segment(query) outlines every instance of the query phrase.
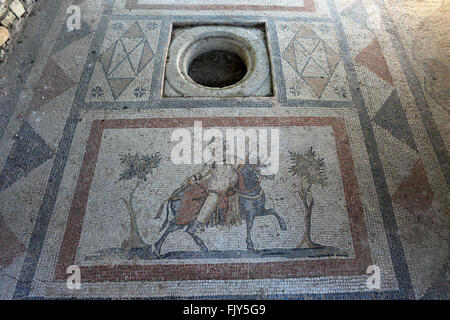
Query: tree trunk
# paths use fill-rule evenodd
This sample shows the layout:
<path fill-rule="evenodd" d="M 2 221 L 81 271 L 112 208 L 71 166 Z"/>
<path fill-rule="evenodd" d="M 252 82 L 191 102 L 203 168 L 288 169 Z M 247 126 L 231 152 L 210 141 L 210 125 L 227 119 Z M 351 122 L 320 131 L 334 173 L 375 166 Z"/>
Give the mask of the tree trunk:
<path fill-rule="evenodd" d="M 305 225 L 305 230 L 301 241 L 297 248 L 315 248 L 322 247 L 322 246 L 318 244 L 313 242 L 311 239 L 311 220 L 312 210 L 314 202 L 313 198 L 308 206 L 307 200 L 305 199 L 304 198 L 303 202 L 305 209 L 305 219 L 304 217 Z"/>
<path fill-rule="evenodd" d="M 142 238 L 140 234 L 138 229 L 136 215 L 133 208 L 132 202 L 134 194 L 140 185 L 142 181 L 138 179 L 135 186 L 130 195 L 128 201 L 122 198 L 122 200 L 125 204 L 130 218 L 130 234 L 128 239 L 122 242 L 122 249 L 140 248 L 148 246 Z"/>

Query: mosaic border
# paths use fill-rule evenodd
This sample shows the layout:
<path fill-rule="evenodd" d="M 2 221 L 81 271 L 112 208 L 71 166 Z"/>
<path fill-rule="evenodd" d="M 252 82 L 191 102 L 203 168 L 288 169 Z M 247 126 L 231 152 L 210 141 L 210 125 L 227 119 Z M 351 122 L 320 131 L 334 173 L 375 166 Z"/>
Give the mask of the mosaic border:
<path fill-rule="evenodd" d="M 122 101 L 100 102 L 89 102 L 85 104 L 85 108 L 91 110 L 99 109 L 104 110 L 133 109 L 131 110 L 154 109 L 191 108 L 224 107 L 235 107 L 237 103 L 242 108 L 269 108 L 281 103 L 287 106 L 338 108 L 354 108 L 353 101 L 330 101 L 295 99 L 288 99 L 286 93 L 277 33 L 274 21 L 332 22 L 330 18 L 299 17 L 293 18 L 278 18 L 263 16 L 233 16 L 234 23 L 242 22 L 248 25 L 256 23 L 266 25 L 267 44 L 271 60 L 272 83 L 274 94 L 270 97 L 259 97 L 227 98 L 223 99 L 190 97 L 182 98 L 168 98 L 162 96 L 165 67 L 165 62 L 173 24 L 201 23 L 205 24 L 230 23 L 225 18 L 218 16 L 203 16 L 199 17 L 188 15 L 168 17 L 163 17 L 156 15 L 150 15 L 134 17 L 126 15 L 110 15 L 105 23 L 109 24 L 111 20 L 148 20 L 157 19 L 161 21 L 161 27 L 157 50 L 155 58 L 153 75 L 150 86 L 150 95 L 147 101 Z"/>
<path fill-rule="evenodd" d="M 346 60 L 345 66 L 351 90 L 354 95 L 354 103 L 357 107 L 364 138 L 370 161 L 370 166 L 375 185 L 382 214 L 387 237 L 395 273 L 400 290 L 376 293 L 340 293 L 328 295 L 288 295 L 276 296 L 280 298 L 298 298 L 315 296 L 320 299 L 346 299 L 385 298 L 408 299 L 414 298 L 408 267 L 404 256 L 403 247 L 396 233 L 398 229 L 393 210 L 392 203 L 387 186 L 379 152 L 373 129 L 365 107 L 365 103 L 361 93 L 357 91 L 358 85 L 357 76 L 353 66 L 348 44 L 339 15 L 333 0 L 327 0 L 328 5 L 340 40 L 341 52 Z M 29 241 L 28 248 L 14 295 L 16 299 L 27 299 L 30 291 L 38 262 L 45 239 L 49 222 L 52 215 L 54 206 L 76 127 L 78 122 L 80 113 L 85 106 L 84 99 L 89 78 L 92 71 L 88 65 L 95 62 L 94 56 L 89 55 L 76 94 L 55 158 L 45 193 L 33 231 Z M 418 92 L 423 93 L 415 75 L 410 67 L 410 63 L 398 38 L 398 33 L 391 35 L 394 46 L 398 46 L 398 54 L 409 85 L 414 95 Z M 106 7 L 94 37 L 91 47 L 92 51 L 99 49 L 106 31 L 107 24 L 112 14 L 112 7 Z M 421 114 L 429 138 L 436 127 L 429 106 L 426 102 L 422 107 Z M 433 148 L 441 164 L 446 164 L 448 160 L 447 154 L 441 152 L 443 146 L 440 141 L 436 142 L 432 138 Z M 384 14 L 383 23 L 389 26 L 391 22 Z M 207 296 L 210 299 L 226 297 Z M 444 173 L 448 183 L 448 173 Z M 226 296 L 230 299 L 234 296 Z"/>
<path fill-rule="evenodd" d="M 183 5 L 149 4 L 139 4 L 139 0 L 127 0 L 124 8 L 129 10 L 136 9 L 159 10 L 236 10 L 263 11 L 284 11 L 307 12 L 313 12 L 316 10 L 314 0 L 304 0 L 303 6 L 281 6 L 273 5 L 275 6 L 259 5 L 207 5 L 209 4 L 201 5 Z"/>
<path fill-rule="evenodd" d="M 355 254 L 355 259 L 339 259 L 275 262 L 244 263 L 193 264 L 130 266 L 97 266 L 81 267 L 84 282 L 123 281 L 143 281 L 147 280 L 162 281 L 168 280 L 227 279 L 285 278 L 309 276 L 365 274 L 367 266 L 373 264 L 370 256 L 367 232 L 365 226 L 359 188 L 356 176 L 349 139 L 345 129 L 345 121 L 341 118 L 297 117 L 272 118 L 268 117 L 237 117 L 235 118 L 165 118 L 145 119 L 95 120 L 92 125 L 87 145 L 85 151 L 82 166 L 69 215 L 67 226 L 60 249 L 59 257 L 55 273 L 55 280 L 65 280 L 67 266 L 74 264 L 91 185 L 93 178 L 102 137 L 103 130 L 110 129 L 192 127 L 195 121 L 201 121 L 205 127 L 224 126 L 228 127 L 269 126 L 331 126 L 335 136 L 336 146 L 341 172 Z"/>

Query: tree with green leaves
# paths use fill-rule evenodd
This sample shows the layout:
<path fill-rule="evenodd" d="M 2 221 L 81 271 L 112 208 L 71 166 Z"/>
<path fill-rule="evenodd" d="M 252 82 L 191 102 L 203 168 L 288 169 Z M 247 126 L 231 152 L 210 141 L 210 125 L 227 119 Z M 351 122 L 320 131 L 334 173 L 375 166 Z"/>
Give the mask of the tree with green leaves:
<path fill-rule="evenodd" d="M 125 170 L 120 175 L 119 181 L 125 181 L 137 178 L 136 179 L 136 183 L 128 198 L 129 199 L 121 198 L 125 205 L 130 219 L 130 233 L 129 238 L 122 242 L 122 248 L 127 249 L 144 247 L 148 246 L 142 238 L 138 230 L 136 214 L 133 207 L 133 200 L 136 190 L 140 187 L 142 183 L 148 181 L 148 174 L 152 175 L 154 169 L 158 168 L 161 161 L 161 156 L 158 152 L 150 156 L 147 155 L 141 156 L 137 153 L 133 155 L 129 153 L 127 154 L 120 155 L 120 161 L 125 166 Z"/>
<path fill-rule="evenodd" d="M 326 187 L 328 179 L 326 175 L 324 159 L 317 157 L 315 152 L 311 146 L 308 151 L 303 154 L 296 152 L 289 152 L 292 165 L 289 169 L 293 176 L 299 177 L 299 188 L 298 193 L 305 209 L 305 229 L 302 240 L 298 246 L 298 248 L 313 248 L 322 247 L 322 245 L 315 243 L 311 240 L 311 219 L 314 200 L 312 189 L 316 186 Z"/>

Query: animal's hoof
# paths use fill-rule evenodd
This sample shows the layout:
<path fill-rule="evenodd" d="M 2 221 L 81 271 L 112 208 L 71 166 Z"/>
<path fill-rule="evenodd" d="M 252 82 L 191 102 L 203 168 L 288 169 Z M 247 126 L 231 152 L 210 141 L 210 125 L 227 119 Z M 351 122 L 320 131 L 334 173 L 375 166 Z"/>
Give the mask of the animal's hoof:
<path fill-rule="evenodd" d="M 247 249 L 250 250 L 254 250 L 254 247 L 253 243 L 247 243 Z"/>
<path fill-rule="evenodd" d="M 280 229 L 283 231 L 287 231 L 287 227 L 285 223 L 280 223 Z"/>
<path fill-rule="evenodd" d="M 153 253 L 155 256 L 155 257 L 159 259 L 160 257 L 160 250 L 155 248 L 155 251 L 154 249 Z"/>
<path fill-rule="evenodd" d="M 204 245 L 201 246 L 201 251 L 203 252 L 207 252 L 208 250 L 208 248 Z"/>
<path fill-rule="evenodd" d="M 190 234 L 194 234 L 201 228 L 201 224 L 197 221 L 195 221 L 188 225 L 187 229 L 186 227 L 186 232 L 188 232 Z"/>

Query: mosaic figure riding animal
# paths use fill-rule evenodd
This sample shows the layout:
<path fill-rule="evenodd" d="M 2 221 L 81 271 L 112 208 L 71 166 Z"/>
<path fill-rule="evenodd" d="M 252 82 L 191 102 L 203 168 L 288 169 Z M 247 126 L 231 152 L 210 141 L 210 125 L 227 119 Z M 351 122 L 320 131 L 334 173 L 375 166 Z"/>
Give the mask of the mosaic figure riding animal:
<path fill-rule="evenodd" d="M 261 182 L 263 178 L 273 179 L 273 175 L 267 176 L 262 175 L 259 166 L 247 163 L 238 167 L 239 179 L 236 186 L 239 197 L 239 211 L 241 216 L 246 222 L 246 227 L 247 233 L 246 242 L 248 250 L 254 250 L 254 245 L 252 240 L 251 233 L 255 217 L 269 216 L 270 215 L 274 216 L 277 220 L 281 230 L 286 231 L 287 229 L 284 219 L 272 208 L 269 209 L 265 207 L 266 203 L 266 196 L 264 191 L 261 186 Z"/>
<path fill-rule="evenodd" d="M 269 209 L 265 208 L 266 200 L 265 194 L 261 186 L 262 176 L 258 166 L 246 163 L 238 166 L 234 171 L 236 174 L 236 180 L 231 179 L 234 183 L 232 187 L 219 193 L 216 197 L 218 200 L 214 212 L 214 216 L 207 217 L 204 221 L 203 226 L 209 226 L 212 219 L 218 220 L 226 225 L 230 225 L 229 218 L 227 214 L 229 197 L 237 194 L 240 219 L 246 221 L 247 237 L 246 241 L 248 250 L 254 250 L 254 245 L 251 237 L 251 233 L 255 217 L 273 215 L 278 221 L 281 230 L 287 230 L 285 220 L 273 209 Z M 155 244 L 154 249 L 154 254 L 159 258 L 162 246 L 168 235 L 175 231 L 183 229 L 190 235 L 203 252 L 209 250 L 201 238 L 196 235 L 196 231 L 202 226 L 197 217 L 201 214 L 209 195 L 215 191 L 208 190 L 204 179 L 198 178 L 196 182 L 189 185 L 183 184 L 183 186 L 173 192 L 166 202 L 161 206 L 159 211 L 158 216 L 161 214 L 164 204 L 166 204 L 166 217 L 160 231 L 165 231 L 160 238 Z M 171 212 L 173 217 L 170 221 L 170 214 Z"/>

